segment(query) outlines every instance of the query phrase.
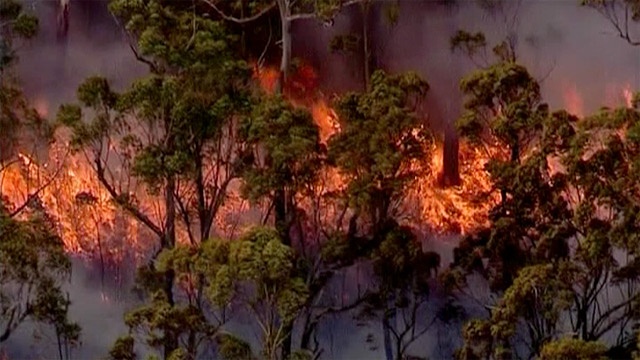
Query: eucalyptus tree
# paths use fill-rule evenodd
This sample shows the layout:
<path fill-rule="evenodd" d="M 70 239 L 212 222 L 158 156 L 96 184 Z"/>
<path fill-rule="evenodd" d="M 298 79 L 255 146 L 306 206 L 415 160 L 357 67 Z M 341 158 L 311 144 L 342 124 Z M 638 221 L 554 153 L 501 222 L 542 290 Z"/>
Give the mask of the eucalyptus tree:
<path fill-rule="evenodd" d="M 329 163 L 337 168 L 346 180 L 346 186 L 343 196 L 352 214 L 347 233 L 335 237 L 327 251 L 335 262 L 344 266 L 359 261 L 369 261 L 376 251 L 383 251 L 377 255 L 380 261 L 373 261 L 381 266 L 385 265 L 384 244 L 393 244 L 393 235 L 398 229 L 398 206 L 406 197 L 408 186 L 424 171 L 429 171 L 424 160 L 429 158 L 433 143 L 433 139 L 423 126 L 415 111 L 415 106 L 429 90 L 429 84 L 414 73 L 389 75 L 380 70 L 372 74 L 370 88 L 365 92 L 345 94 L 337 100 L 336 108 L 341 122 L 341 131 L 329 139 L 328 148 Z M 391 324 L 395 318 L 390 311 L 385 311 L 381 318 L 387 359 L 394 359 Z M 394 285 L 383 275 L 381 291 L 383 309 L 393 309 L 397 293 L 388 289 Z M 428 272 L 420 276 L 428 276 Z"/>
<path fill-rule="evenodd" d="M 113 90 L 106 79 L 98 77 L 88 78 L 78 89 L 79 105 L 63 105 L 57 117 L 72 133 L 71 143 L 75 150 L 85 154 L 102 186 L 117 204 L 143 225 L 157 240 L 157 253 L 174 248 L 180 235 L 193 245 L 202 244 L 212 235 L 214 220 L 226 197 L 229 186 L 241 174 L 243 147 L 238 137 L 239 121 L 250 106 L 248 85 L 251 69 L 230 49 L 236 38 L 227 31 L 223 23 L 198 15 L 189 4 L 155 0 L 143 1 L 117 0 L 110 4 L 111 12 L 121 21 L 132 41 L 131 47 L 135 57 L 149 66 L 149 74 L 135 82 L 121 94 Z M 206 315 L 202 307 L 201 280 L 196 279 L 194 289 L 177 286 L 173 270 L 161 271 L 152 263 L 141 270 L 141 284 L 150 296 L 151 302 L 128 315 L 127 322 L 133 330 L 151 329 L 145 343 L 162 349 L 165 359 L 180 349 L 181 341 L 187 341 L 186 352 L 194 357 L 200 345 L 199 337 L 211 331 L 203 319 Z M 159 200 L 162 212 L 156 215 L 148 205 L 139 201 L 136 195 Z M 194 316 L 202 321 L 188 321 Z"/>
<path fill-rule="evenodd" d="M 20 326 L 30 321 L 48 324 L 54 328 L 57 339 L 60 359 L 69 356 L 69 345 L 76 345 L 80 335 L 80 327 L 68 319 L 69 300 L 63 289 L 63 284 L 70 278 L 71 264 L 65 250 L 63 241 L 55 232 L 55 221 L 42 205 L 37 195 L 45 188 L 41 186 L 34 192 L 30 193 L 23 204 L 12 203 L 4 191 L 0 189 L 0 280 L 0 342 L 8 341 Z M 13 72 L 13 67 L 18 60 L 16 47 L 20 42 L 36 35 L 38 27 L 37 18 L 26 11 L 20 2 L 7 0 L 0 3 L 0 126 L 4 128 L 0 148 L 0 177 L 4 177 L 6 171 L 18 162 L 18 149 L 30 148 L 33 143 L 49 144 L 52 138 L 52 126 L 32 108 L 19 87 L 19 83 Z"/>

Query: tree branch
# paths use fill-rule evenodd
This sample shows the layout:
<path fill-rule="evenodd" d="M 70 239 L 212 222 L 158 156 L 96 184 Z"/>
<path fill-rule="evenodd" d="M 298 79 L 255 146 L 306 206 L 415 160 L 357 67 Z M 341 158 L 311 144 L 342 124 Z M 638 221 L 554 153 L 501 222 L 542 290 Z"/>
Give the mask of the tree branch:
<path fill-rule="evenodd" d="M 288 21 L 292 21 L 304 19 L 312 19 L 317 17 L 317 14 L 313 13 L 302 13 L 300 14 L 296 14 L 288 16 L 287 19 Z"/>
<path fill-rule="evenodd" d="M 18 206 L 14 211 L 8 215 L 13 218 L 23 211 L 30 204 L 31 200 L 35 198 L 46 188 L 56 179 L 63 167 L 61 164 L 51 178 L 42 185 L 33 193 L 28 195 L 27 198 L 22 205 Z M 69 152 L 67 150 L 67 155 Z M 65 156 L 66 158 L 66 153 Z"/>
<path fill-rule="evenodd" d="M 121 195 L 115 189 L 107 180 L 105 176 L 105 170 L 101 160 L 98 156 L 95 156 L 94 162 L 96 166 L 96 171 L 98 179 L 116 202 L 119 205 L 125 210 L 132 214 L 136 218 L 146 226 L 159 237 L 163 237 L 165 232 L 158 226 L 146 215 L 128 201 L 123 200 Z"/>
<path fill-rule="evenodd" d="M 137 49 L 133 44 L 134 43 L 133 39 L 131 35 L 120 23 L 116 16 L 112 14 L 112 16 L 117 25 L 121 28 L 123 32 L 127 37 L 128 41 L 127 41 L 129 46 L 133 53 L 136 59 L 137 60 L 148 65 L 152 73 L 158 73 L 159 71 L 158 67 L 155 63 L 148 59 L 147 59 L 140 55 Z"/>
<path fill-rule="evenodd" d="M 226 14 L 216 6 L 212 0 L 202 0 L 207 4 L 223 18 L 224 20 L 231 21 L 238 24 L 243 24 L 248 23 L 254 21 L 258 19 L 276 7 L 276 3 L 272 2 L 269 6 L 265 7 L 264 9 L 252 16 L 244 18 L 237 18 Z"/>

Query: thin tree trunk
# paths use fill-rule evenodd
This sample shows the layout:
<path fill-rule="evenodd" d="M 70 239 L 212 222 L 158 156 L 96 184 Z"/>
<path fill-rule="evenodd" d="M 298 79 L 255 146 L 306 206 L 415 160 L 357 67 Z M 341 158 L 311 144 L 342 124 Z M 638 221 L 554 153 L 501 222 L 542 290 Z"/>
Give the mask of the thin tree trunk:
<path fill-rule="evenodd" d="M 167 181 L 165 192 L 166 217 L 165 222 L 165 232 L 163 248 L 166 249 L 171 249 L 175 247 L 176 240 L 175 227 L 176 212 L 175 205 L 175 200 L 174 196 L 175 192 L 175 178 L 171 177 Z M 166 360 L 178 347 L 178 340 L 175 333 L 169 329 L 165 329 L 164 356 Z M 175 305 L 173 293 L 173 287 L 175 275 L 174 270 L 170 270 L 165 273 L 164 291 L 169 305 L 173 307 Z"/>
<path fill-rule="evenodd" d="M 459 145 L 458 138 L 453 127 L 449 122 L 445 125 L 443 154 L 443 178 L 442 185 L 443 187 L 456 186 L 460 184 L 459 167 Z"/>
<path fill-rule="evenodd" d="M 394 354 L 391 336 L 391 332 L 390 328 L 392 320 L 392 316 L 389 316 L 389 311 L 394 305 L 394 294 L 389 294 L 383 315 L 382 323 L 383 331 L 384 345 L 385 355 L 387 360 L 394 360 Z"/>
<path fill-rule="evenodd" d="M 281 21 L 282 51 L 280 69 L 280 76 L 275 89 L 276 93 L 281 95 L 284 94 L 292 53 L 291 48 L 291 21 L 289 20 L 290 10 L 282 0 L 278 0 Z M 276 228 L 285 244 L 290 246 L 289 223 L 287 213 L 287 192 L 285 188 L 281 188 L 276 191 L 274 200 L 275 220 Z M 293 322 L 282 325 L 284 326 L 285 338 L 282 343 L 281 356 L 283 360 L 287 360 L 292 352 L 292 340 Z"/>
<path fill-rule="evenodd" d="M 368 22 L 370 5 L 369 2 L 366 2 L 361 5 L 363 21 L 362 31 L 363 41 L 363 53 L 364 83 L 365 91 L 368 91 L 370 87 L 371 67 L 371 51 L 369 41 L 369 29 Z"/>

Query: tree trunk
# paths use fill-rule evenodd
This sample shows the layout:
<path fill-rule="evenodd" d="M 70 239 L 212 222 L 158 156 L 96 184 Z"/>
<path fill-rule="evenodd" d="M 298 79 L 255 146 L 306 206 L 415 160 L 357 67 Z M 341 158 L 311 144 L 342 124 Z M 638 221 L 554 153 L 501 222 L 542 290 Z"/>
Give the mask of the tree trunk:
<path fill-rule="evenodd" d="M 459 144 L 457 135 L 453 127 L 449 122 L 445 126 L 443 153 L 443 164 L 442 185 L 443 187 L 456 186 L 460 184 L 459 167 Z"/>
<path fill-rule="evenodd" d="M 386 360 L 394 360 L 394 354 L 392 341 L 391 334 L 391 329 L 390 327 L 394 317 L 389 314 L 395 302 L 394 295 L 392 292 L 387 298 L 386 304 L 383 315 L 382 324 L 383 328 L 384 348 L 385 352 Z"/>
<path fill-rule="evenodd" d="M 165 205 L 166 209 L 165 228 L 165 232 L 163 248 L 166 249 L 171 249 L 175 247 L 176 238 L 175 229 L 175 220 L 176 216 L 174 195 L 175 191 L 175 179 L 171 177 L 167 180 L 167 184 L 165 190 Z M 166 360 L 178 347 L 178 340 L 173 331 L 169 329 L 165 329 L 164 356 Z M 169 270 L 164 275 L 165 279 L 164 286 L 164 291 L 169 305 L 173 307 L 175 305 L 173 293 L 173 287 L 175 275 L 174 270 Z"/>
<path fill-rule="evenodd" d="M 275 87 L 276 94 L 283 94 L 285 85 L 287 78 L 292 55 L 291 44 L 291 32 L 290 34 L 291 22 L 289 19 L 290 15 L 290 10 L 284 2 L 283 0 L 277 0 L 280 15 L 281 25 L 281 41 L 282 51 L 280 69 L 280 75 Z"/>
<path fill-rule="evenodd" d="M 371 51 L 369 41 L 369 27 L 368 22 L 370 5 L 368 1 L 361 4 L 363 24 L 362 28 L 363 48 L 363 71 L 364 83 L 365 91 L 368 91 L 370 87 L 370 78 L 372 73 L 371 68 Z"/>
<path fill-rule="evenodd" d="M 280 69 L 280 75 L 275 90 L 277 94 L 284 94 L 292 54 L 291 47 L 291 32 L 290 34 L 291 22 L 289 19 L 291 11 L 285 2 L 278 0 L 278 5 L 280 13 L 281 25 L 282 51 Z M 287 213 L 287 194 L 286 189 L 281 188 L 276 191 L 274 200 L 275 222 L 276 228 L 285 244 L 290 246 L 289 223 Z M 287 360 L 292 352 L 292 337 L 293 323 L 284 324 L 285 338 L 282 343 L 281 356 L 283 360 Z"/>
<path fill-rule="evenodd" d="M 442 186 L 445 187 L 460 185 L 461 181 L 459 171 L 459 141 L 455 125 L 455 119 L 460 115 L 459 110 L 462 106 L 460 98 L 456 96 L 446 103 L 443 152 Z M 449 68 L 451 72 L 453 82 L 449 83 L 450 91 L 455 92 L 459 89 L 459 83 L 462 73 L 462 66 L 458 57 L 454 57 L 451 61 Z M 453 10 L 449 15 L 449 30 L 451 34 L 455 33 L 461 26 L 458 20 L 457 11 Z"/>

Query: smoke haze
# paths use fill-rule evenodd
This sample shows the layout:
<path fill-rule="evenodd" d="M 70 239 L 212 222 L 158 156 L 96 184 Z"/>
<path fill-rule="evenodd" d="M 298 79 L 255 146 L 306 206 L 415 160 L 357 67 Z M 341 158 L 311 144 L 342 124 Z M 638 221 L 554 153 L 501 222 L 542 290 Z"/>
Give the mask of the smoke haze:
<path fill-rule="evenodd" d="M 401 1 L 399 25 L 391 28 L 383 18 L 380 8 L 374 11 L 375 42 L 383 45 L 376 49 L 379 64 L 389 72 L 416 70 L 429 81 L 431 88 L 426 112 L 435 127 L 454 121 L 460 112 L 463 101 L 457 86 L 459 78 L 475 67 L 465 56 L 451 53 L 448 40 L 459 29 L 486 32 L 491 46 L 513 31 L 517 34 L 519 58 L 542 83 L 545 100 L 555 109 L 564 107 L 572 100 L 566 98 L 567 89 L 573 89 L 579 96 L 587 114 L 608 102 L 619 102 L 619 86 L 628 82 L 634 91 L 640 89 L 640 47 L 632 47 L 614 35 L 610 24 L 595 12 L 578 6 L 578 1 L 524 1 L 519 9 L 512 7 L 506 11 L 508 20 L 518 13 L 517 26 L 508 27 L 500 16 L 492 17 L 469 1 L 461 1 L 456 5 L 444 5 L 440 1 Z M 146 68 L 135 60 L 122 34 L 107 11 L 105 2 L 96 0 L 72 0 L 69 36 L 65 43 L 56 39 L 56 1 L 24 0 L 40 16 L 41 30 L 37 38 L 25 44 L 20 51 L 19 74 L 29 98 L 48 99 L 48 113 L 52 116 L 60 103 L 75 101 L 75 89 L 86 77 L 99 74 L 108 78 L 118 88 L 126 86 L 132 79 L 145 73 Z M 71 317 L 82 325 L 82 348 L 74 353 L 74 358 L 94 358 L 104 356 L 117 336 L 125 332 L 122 316 L 128 305 L 113 301 L 105 301 L 99 286 L 83 262 L 74 262 L 74 273 L 69 289 L 72 301 Z M 347 56 L 330 53 L 329 42 L 332 37 L 355 29 L 345 14 L 336 19 L 332 28 L 310 21 L 300 22 L 295 25 L 294 54 L 308 59 L 318 71 L 326 93 L 360 89 L 362 84 L 361 72 Z M 323 325 L 322 335 L 331 348 L 326 350 L 325 357 L 335 359 L 384 358 L 381 347 L 376 351 L 368 351 L 364 342 L 367 334 L 373 331 L 380 340 L 380 332 L 375 325 L 371 328 L 357 328 L 350 319 L 336 319 Z M 9 352 L 12 358 L 51 358 L 57 351 L 54 338 L 44 330 L 28 325 L 9 341 Z M 450 354 L 457 340 L 450 330 L 439 328 L 429 333 L 419 352 L 423 354 Z M 444 267 L 451 261 L 452 249 L 456 242 L 456 236 L 444 239 L 428 236 L 424 247 L 441 252 Z M 32 335 L 35 330 L 43 336 L 35 344 Z M 432 306 L 444 300 L 435 298 Z"/>

